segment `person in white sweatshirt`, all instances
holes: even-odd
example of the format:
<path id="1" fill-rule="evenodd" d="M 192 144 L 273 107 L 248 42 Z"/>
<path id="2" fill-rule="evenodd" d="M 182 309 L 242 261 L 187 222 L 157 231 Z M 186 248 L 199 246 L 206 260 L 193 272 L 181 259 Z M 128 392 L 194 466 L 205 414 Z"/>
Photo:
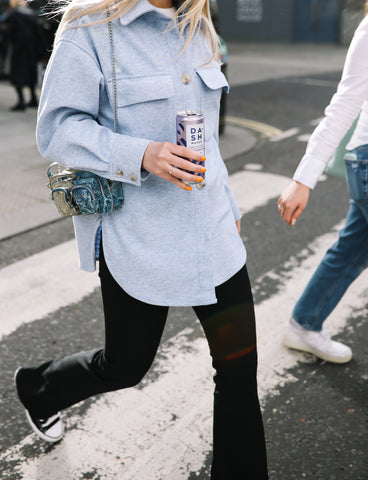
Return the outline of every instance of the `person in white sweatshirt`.
<path id="1" fill-rule="evenodd" d="M 348 152 L 345 157 L 345 161 L 350 199 L 350 206 L 345 225 L 339 233 L 338 239 L 328 250 L 295 306 L 290 320 L 284 332 L 283 341 L 286 346 L 295 349 L 309 352 L 324 360 L 337 363 L 346 363 L 352 359 L 352 351 L 348 346 L 332 340 L 323 328 L 323 323 L 334 309 L 349 286 L 368 265 L 368 30 L 368 16 L 366 16 L 357 28 L 347 54 L 342 76 L 335 94 L 325 112 L 325 116 L 313 133 L 308 143 L 306 151 L 294 175 L 292 183 L 281 193 L 278 203 L 280 215 L 292 227 L 305 208 L 309 199 L 310 189 L 313 189 L 339 144 L 359 114 L 358 122 L 347 148 Z M 368 14 L 368 0 L 365 10 Z"/>

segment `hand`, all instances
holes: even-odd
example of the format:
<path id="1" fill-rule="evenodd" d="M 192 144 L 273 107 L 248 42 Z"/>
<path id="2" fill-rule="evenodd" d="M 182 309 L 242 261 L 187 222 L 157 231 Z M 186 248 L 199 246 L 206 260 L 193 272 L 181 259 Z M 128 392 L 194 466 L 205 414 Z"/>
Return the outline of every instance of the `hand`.
<path id="1" fill-rule="evenodd" d="M 279 198 L 278 203 L 279 212 L 284 221 L 290 225 L 295 226 L 296 221 L 299 217 L 305 208 L 308 202 L 310 189 L 306 186 L 294 180 L 289 186 L 284 189 Z"/>
<path id="2" fill-rule="evenodd" d="M 168 142 L 150 142 L 147 147 L 143 157 L 142 165 L 145 170 L 172 183 L 182 189 L 189 190 L 193 189 L 184 182 L 199 182 L 204 179 L 200 176 L 194 175 L 188 172 L 202 173 L 206 171 L 202 165 L 197 165 L 191 162 L 190 159 L 201 162 L 205 161 L 205 157 L 191 149 Z"/>

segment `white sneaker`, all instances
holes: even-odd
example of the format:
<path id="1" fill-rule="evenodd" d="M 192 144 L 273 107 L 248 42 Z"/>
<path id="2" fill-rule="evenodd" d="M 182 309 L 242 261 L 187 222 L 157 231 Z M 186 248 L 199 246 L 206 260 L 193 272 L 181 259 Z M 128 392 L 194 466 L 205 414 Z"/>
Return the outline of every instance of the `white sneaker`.
<path id="1" fill-rule="evenodd" d="M 24 406 L 20 398 L 19 393 L 19 388 L 18 384 L 19 380 L 18 376 L 22 368 L 18 368 L 14 375 L 14 381 L 17 393 L 20 401 L 25 409 L 25 413 L 28 421 L 31 427 L 36 434 L 42 439 L 48 442 L 52 442 L 52 443 L 60 441 L 63 437 L 64 433 L 64 426 L 61 417 L 60 412 L 58 412 L 54 415 L 48 418 L 43 419 L 32 416 L 28 410 Z"/>
<path id="2" fill-rule="evenodd" d="M 42 439 L 48 442 L 52 442 L 52 443 L 60 441 L 63 437 L 64 433 L 64 428 L 62 420 L 59 412 L 56 414 L 46 419 L 42 419 L 34 417 L 33 418 L 27 409 L 25 410 L 26 416 L 29 423 L 34 432 Z"/>
<path id="3" fill-rule="evenodd" d="M 350 361 L 352 357 L 352 350 L 347 346 L 339 342 L 333 341 L 327 333 L 323 330 L 319 332 L 306 330 L 293 319 L 291 319 L 284 332 L 283 337 L 283 343 L 290 348 L 311 353 L 320 358 L 327 361 L 337 363 L 345 363 Z"/>

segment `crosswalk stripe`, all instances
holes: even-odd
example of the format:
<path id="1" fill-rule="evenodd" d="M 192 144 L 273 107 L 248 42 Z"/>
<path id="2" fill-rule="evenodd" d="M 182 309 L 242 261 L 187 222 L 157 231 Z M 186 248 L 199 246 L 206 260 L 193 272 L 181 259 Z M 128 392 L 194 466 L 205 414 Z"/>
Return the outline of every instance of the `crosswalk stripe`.
<path id="1" fill-rule="evenodd" d="M 1 461 L 16 461 L 13 467 L 18 479 L 36 480 L 47 477 L 51 480 L 60 480 L 90 476 L 96 471 L 101 478 L 112 480 L 144 478 L 186 480 L 191 472 L 200 470 L 205 462 L 207 453 L 211 451 L 213 371 L 206 341 L 190 328 L 186 328 L 162 346 L 154 365 L 155 380 L 144 380 L 140 387 L 107 394 L 95 401 L 83 417 L 76 417 L 70 410 L 66 423 L 67 431 L 65 440 L 54 447 L 52 456 L 41 453 L 33 457 L 26 454 L 26 446 L 31 446 L 34 452 L 39 442 L 32 433 L 19 444 L 10 448 L 0 456 Z M 80 271 L 76 264 L 76 247 L 74 241 L 69 241 L 20 261 L 0 270 L 0 299 L 2 306 L 0 325 L 0 337 L 13 331 L 22 324 L 41 318 L 68 304 L 80 301 L 98 286 L 98 277 Z M 302 262 L 294 258 L 258 279 L 253 286 L 257 291 L 268 278 L 272 278 L 279 285 L 279 291 L 256 307 L 257 331 L 259 342 L 259 391 L 262 404 L 283 385 L 294 380 L 289 371 L 298 361 L 311 362 L 314 357 L 283 348 L 281 344 L 282 330 L 294 304 L 324 252 L 334 242 L 340 224 L 308 246 L 308 254 Z M 230 176 L 230 184 L 242 211 L 250 211 L 265 204 L 277 196 L 290 180 L 285 177 L 257 171 L 242 171 Z M 347 319 L 351 317 L 356 306 L 362 304 L 368 290 L 368 273 L 363 273 L 357 284 L 350 289 L 334 313 L 334 321 L 326 327 L 332 333 L 336 333 L 346 326 Z"/>
<path id="2" fill-rule="evenodd" d="M 78 301 L 86 295 L 92 292 L 99 284 L 97 275 L 91 275 L 78 270 L 75 241 L 72 240 L 33 255 L 0 270 L 0 303 L 2 307 L 0 315 L 0 338 L 11 333 L 21 325 L 43 317 L 67 304 L 71 304 Z"/>
<path id="3" fill-rule="evenodd" d="M 242 213 L 246 213 L 256 209 L 267 204 L 271 199 L 275 199 L 275 212 L 277 209 L 276 200 L 284 188 L 290 183 L 291 179 L 285 176 L 258 171 L 251 171 L 247 170 L 245 171 L 237 172 L 229 177 L 229 185 L 235 197 L 239 207 Z"/>
<path id="4" fill-rule="evenodd" d="M 280 134 L 271 138 L 270 137 L 270 142 L 278 142 L 296 135 L 300 132 L 300 129 L 298 128 L 292 128 L 285 131 L 284 131 Z"/>
<path id="5" fill-rule="evenodd" d="M 20 462 L 14 467 L 19 479 L 36 480 L 43 478 L 62 480 L 66 478 L 80 478 L 94 470 L 98 472 L 100 477 L 112 480 L 130 480 L 149 477 L 153 480 L 159 480 L 163 478 L 187 479 L 191 471 L 197 471 L 204 465 L 206 453 L 210 451 L 212 416 L 212 372 L 207 344 L 203 337 L 193 340 L 193 329 L 187 328 L 161 347 L 160 355 L 153 366 L 159 374 L 155 381 L 144 381 L 140 388 L 109 393 L 97 400 L 83 417 L 69 416 L 65 441 L 54 447 L 52 455 L 40 455 L 34 458 L 25 457 L 26 446 L 37 447 L 35 437 L 31 434 L 18 445 L 6 451 L 0 458 L 5 461 L 16 458 Z M 337 227 L 308 246 L 309 255 L 301 262 L 294 258 L 257 280 L 255 287 L 261 288 L 262 283 L 267 277 L 278 281 L 279 291 L 256 307 L 257 324 L 259 344 L 259 386 L 261 401 L 265 402 L 268 396 L 275 394 L 284 383 L 295 380 L 288 372 L 298 361 L 311 362 L 314 357 L 283 348 L 281 344 L 281 333 L 291 309 L 324 252 L 336 237 Z M 341 330 L 359 305 L 363 305 L 368 289 L 368 272 L 365 272 L 348 292 L 334 313 L 334 321 L 326 326 L 331 334 Z"/>

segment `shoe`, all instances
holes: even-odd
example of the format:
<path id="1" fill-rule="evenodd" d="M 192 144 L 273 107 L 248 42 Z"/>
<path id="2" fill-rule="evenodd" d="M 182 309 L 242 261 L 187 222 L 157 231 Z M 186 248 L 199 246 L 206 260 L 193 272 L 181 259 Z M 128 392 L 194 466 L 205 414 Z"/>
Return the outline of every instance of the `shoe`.
<path id="1" fill-rule="evenodd" d="M 352 350 L 347 346 L 339 342 L 333 341 L 330 337 L 324 330 L 320 331 L 310 331 L 304 328 L 293 319 L 291 319 L 283 334 L 283 343 L 288 347 L 294 349 L 311 353 L 324 360 L 335 363 L 346 363 L 350 361 L 352 357 Z"/>
<path id="2" fill-rule="evenodd" d="M 61 440 L 63 436 L 64 432 L 64 426 L 59 412 L 52 416 L 45 419 L 32 416 L 28 410 L 24 406 L 19 394 L 19 390 L 18 385 L 19 382 L 18 375 L 22 368 L 18 368 L 14 375 L 14 381 L 18 396 L 18 397 L 22 404 L 25 409 L 26 416 L 29 423 L 34 432 L 42 439 L 48 442 L 57 442 Z"/>
<path id="3" fill-rule="evenodd" d="M 27 107 L 33 108 L 37 108 L 39 104 L 37 100 L 38 99 L 34 99 L 30 100 L 27 104 Z"/>
<path id="4" fill-rule="evenodd" d="M 11 110 L 9 111 L 25 111 L 26 109 L 26 105 L 23 103 L 18 103 L 9 109 Z"/>

